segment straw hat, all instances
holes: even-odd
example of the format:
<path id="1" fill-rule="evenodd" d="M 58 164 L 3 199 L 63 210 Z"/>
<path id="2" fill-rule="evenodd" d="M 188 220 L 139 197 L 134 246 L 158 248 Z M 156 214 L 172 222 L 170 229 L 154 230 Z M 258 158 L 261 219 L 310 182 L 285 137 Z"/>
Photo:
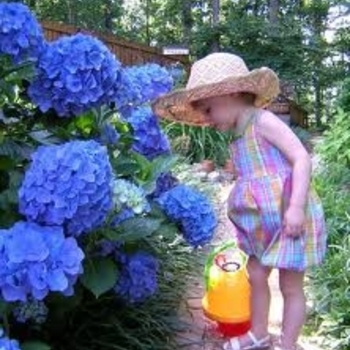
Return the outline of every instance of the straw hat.
<path id="1" fill-rule="evenodd" d="M 155 113 L 159 117 L 187 124 L 198 125 L 209 125 L 210 123 L 200 111 L 194 109 L 192 103 L 196 101 L 211 97 L 227 95 L 241 92 L 254 94 L 256 97 L 255 103 L 256 107 L 260 107 L 268 105 L 279 93 L 279 81 L 277 75 L 270 69 L 265 67 L 250 71 L 242 59 L 235 55 L 227 53 L 213 53 L 194 63 L 192 67 L 188 83 L 185 89 L 180 89 L 162 97 L 155 101 L 152 106 Z"/>

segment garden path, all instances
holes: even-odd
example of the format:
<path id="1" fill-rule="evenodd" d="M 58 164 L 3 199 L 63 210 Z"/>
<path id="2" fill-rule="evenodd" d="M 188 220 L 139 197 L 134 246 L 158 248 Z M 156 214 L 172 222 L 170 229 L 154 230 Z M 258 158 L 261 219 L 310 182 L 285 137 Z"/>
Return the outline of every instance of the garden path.
<path id="1" fill-rule="evenodd" d="M 178 338 L 179 349 L 194 350 L 209 350 L 222 349 L 223 340 L 215 330 L 215 326 L 205 318 L 202 311 L 201 300 L 204 294 L 203 275 L 192 277 L 185 301 L 180 311 L 180 316 L 182 320 L 186 325 L 185 330 L 180 332 Z M 214 186 L 213 197 L 217 214 L 219 218 L 219 223 L 215 237 L 210 249 L 232 238 L 234 228 L 227 218 L 225 205 L 227 197 L 234 185 L 233 181 L 227 181 L 227 177 L 217 174 L 211 178 L 211 186 Z M 276 336 L 281 325 L 283 302 L 278 284 L 278 272 L 273 272 L 270 279 L 270 283 L 272 294 L 272 303 L 269 323 L 271 334 Z M 320 342 L 316 339 L 309 336 L 303 336 L 300 342 L 300 350 L 323 350 L 315 344 Z M 191 170 L 198 173 L 193 176 L 200 179 L 203 176 L 195 168 Z"/>

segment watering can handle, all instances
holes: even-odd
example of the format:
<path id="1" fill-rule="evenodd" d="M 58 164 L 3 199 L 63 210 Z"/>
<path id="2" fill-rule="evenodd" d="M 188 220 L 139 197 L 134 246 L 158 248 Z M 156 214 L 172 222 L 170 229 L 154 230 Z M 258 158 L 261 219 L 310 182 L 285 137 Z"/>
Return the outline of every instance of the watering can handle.
<path id="1" fill-rule="evenodd" d="M 228 249 L 233 248 L 237 248 L 238 250 L 236 242 L 232 241 L 231 241 L 217 248 L 211 253 L 209 255 L 205 265 L 204 274 L 206 288 L 208 291 L 209 287 L 209 279 L 210 269 L 214 262 L 216 256 L 220 253 Z M 246 264 L 247 258 L 242 252 L 242 256 L 244 257 L 244 264 Z"/>

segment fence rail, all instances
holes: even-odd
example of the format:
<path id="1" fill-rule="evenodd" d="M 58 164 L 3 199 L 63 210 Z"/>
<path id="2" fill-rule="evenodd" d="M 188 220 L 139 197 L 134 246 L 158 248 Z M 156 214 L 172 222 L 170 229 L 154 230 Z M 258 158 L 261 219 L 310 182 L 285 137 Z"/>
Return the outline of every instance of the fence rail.
<path id="1" fill-rule="evenodd" d="M 149 63 L 157 63 L 163 65 L 168 65 L 180 63 L 187 68 L 189 63 L 188 57 L 182 56 L 170 56 L 163 55 L 160 49 L 151 47 L 145 45 L 133 43 L 123 39 L 117 38 L 113 35 L 84 30 L 73 26 L 54 22 L 42 21 L 41 23 L 44 30 L 45 36 L 48 41 L 52 41 L 64 35 L 70 35 L 78 33 L 78 32 L 90 34 L 98 38 L 104 42 L 123 64 L 127 65 L 131 65 Z"/>

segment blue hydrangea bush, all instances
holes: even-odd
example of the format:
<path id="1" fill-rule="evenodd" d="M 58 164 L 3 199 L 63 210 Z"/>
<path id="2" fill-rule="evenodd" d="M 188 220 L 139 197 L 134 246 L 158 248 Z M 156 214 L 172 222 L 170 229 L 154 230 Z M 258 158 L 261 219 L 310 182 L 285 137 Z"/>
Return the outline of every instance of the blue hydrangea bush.
<path id="1" fill-rule="evenodd" d="M 58 323 L 63 327 L 73 315 L 87 312 L 94 313 L 87 308 L 110 310 L 110 301 L 122 307 L 137 311 L 145 302 L 161 297 L 162 285 L 170 285 L 169 272 L 163 270 L 172 259 L 171 251 L 177 245 L 200 246 L 210 241 L 217 221 L 207 199 L 195 190 L 180 184 L 170 169 L 174 162 L 169 143 L 149 105 L 150 101 L 171 90 L 174 81 L 168 70 L 155 64 L 133 67 L 124 67 L 105 45 L 96 38 L 80 34 L 64 37 L 50 43 L 45 42 L 40 25 L 28 8 L 20 3 L 0 3 L 0 60 L 10 58 L 13 71 L 25 64 L 30 66 L 33 74 L 29 77 L 18 72 L 18 80 L 12 80 L 12 92 L 0 90 L 0 120 L 4 128 L 0 141 L 0 323 L 4 323 L 0 335 L 0 349 L 48 349 L 38 341 L 52 342 Z M 92 317 L 82 316 L 79 322 L 90 322 Z M 103 324 L 105 320 L 98 319 L 97 324 Z"/>

